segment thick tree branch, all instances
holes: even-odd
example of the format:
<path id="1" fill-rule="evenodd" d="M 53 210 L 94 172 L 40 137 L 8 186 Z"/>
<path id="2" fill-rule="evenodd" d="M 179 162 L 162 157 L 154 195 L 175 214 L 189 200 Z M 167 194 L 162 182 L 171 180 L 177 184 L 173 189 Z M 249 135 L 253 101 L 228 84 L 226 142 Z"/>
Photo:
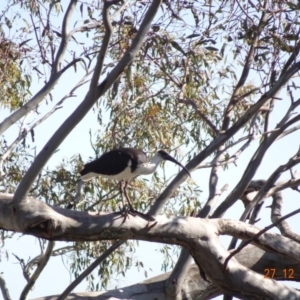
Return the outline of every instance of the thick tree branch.
<path id="1" fill-rule="evenodd" d="M 279 213 L 275 207 L 278 208 L 276 199 L 277 200 L 281 199 L 276 196 L 280 190 L 281 191 L 287 188 L 296 189 L 300 184 L 300 179 L 296 180 L 292 179 L 291 180 L 279 181 L 266 191 L 264 186 L 267 180 L 257 180 L 251 181 L 249 185 L 244 193 L 241 198 L 248 213 L 248 206 L 251 202 L 255 200 L 260 190 L 264 190 L 266 192 L 265 196 L 260 196 L 259 198 L 261 202 L 257 203 L 254 208 L 259 207 L 263 204 L 263 199 L 270 197 L 273 197 L 273 205 L 274 211 L 272 209 L 272 213 L 276 211 L 276 213 Z M 229 249 L 234 249 L 237 242 L 237 238 L 233 238 L 228 248 Z M 245 210 L 240 219 L 240 221 L 245 221 L 247 217 L 248 217 L 250 213 L 246 216 Z M 256 215 L 252 215 L 250 219 L 249 223 L 253 224 L 256 217 Z M 296 240 L 291 237 L 294 236 L 295 238 L 295 234 L 288 230 L 287 231 L 289 235 L 284 235 Z M 281 218 L 281 213 L 280 216 Z"/>
<path id="2" fill-rule="evenodd" d="M 102 14 L 103 22 L 105 29 L 105 34 L 103 39 L 102 44 L 98 57 L 96 64 L 91 81 L 90 86 L 90 91 L 95 91 L 98 84 L 98 81 L 102 70 L 105 57 L 109 44 L 113 30 L 113 28 L 110 22 L 109 12 L 109 8 L 111 5 L 108 1 L 104 1 L 103 13 Z"/>
<path id="3" fill-rule="evenodd" d="M 160 275 L 131 286 L 121 288 L 103 292 L 72 293 L 67 299 L 71 300 L 83 300 L 87 297 L 93 297 L 94 300 L 105 300 L 113 296 L 116 299 L 123 299 L 150 300 L 156 297 L 161 300 L 168 300 L 171 298 L 165 294 L 164 288 L 165 280 L 169 277 L 170 273 L 164 273 Z M 240 262 L 239 263 L 260 274 L 266 275 L 265 269 L 271 267 L 277 269 L 273 279 L 285 279 L 284 275 L 282 271 L 286 268 L 294 270 L 294 279 L 296 280 L 300 277 L 299 264 L 293 260 L 287 258 L 283 256 L 266 253 L 262 250 L 254 246 L 249 245 L 234 257 Z M 217 286 L 211 283 L 208 283 L 201 278 L 198 268 L 195 264 L 190 266 L 180 295 L 189 299 L 197 299 L 202 300 L 218 296 L 224 293 L 224 290 Z M 36 300 L 57 300 L 57 296 L 46 296 L 46 297 L 35 299 Z"/>
<path id="4" fill-rule="evenodd" d="M 167 278 L 169 277 L 170 273 L 164 273 L 160 275 L 127 287 L 100 292 L 73 293 L 66 299 L 71 300 L 86 300 L 89 296 L 94 300 L 106 300 L 111 298 L 120 299 L 151 300 L 155 298 L 162 300 L 170 300 L 169 296 L 165 294 L 164 285 Z M 239 263 L 256 272 L 263 275 L 266 275 L 265 269 L 271 267 L 277 269 L 273 279 L 280 279 L 285 280 L 284 273 L 280 270 L 289 269 L 294 269 L 294 279 L 297 280 L 300 276 L 299 265 L 295 261 L 279 255 L 269 254 L 254 246 L 249 245 L 234 257 L 239 261 Z M 225 291 L 216 285 L 208 283 L 201 278 L 197 265 L 193 264 L 189 268 L 183 287 L 180 294 L 181 298 L 203 300 L 222 295 Z M 52 295 L 36 299 L 34 300 L 57 300 L 57 296 Z"/>
<path id="5" fill-rule="evenodd" d="M 59 68 L 60 64 L 62 61 L 68 45 L 68 42 L 72 34 L 68 34 L 68 29 L 70 21 L 76 6 L 78 0 L 71 0 L 69 5 L 64 16 L 62 24 L 62 33 L 61 31 L 62 36 L 60 45 L 57 52 L 55 60 L 53 65 L 52 72 L 54 74 L 59 72 Z"/>
<path id="6" fill-rule="evenodd" d="M 209 280 L 236 296 L 243 298 L 250 295 L 254 295 L 270 299 L 279 299 L 281 294 L 287 295 L 288 299 L 295 299 L 300 296 L 299 292 L 278 282 L 266 279 L 238 263 L 235 258 L 230 259 L 226 273 L 222 272 L 223 264 L 229 253 L 222 246 L 218 238 L 218 234 L 233 234 L 243 239 L 248 239 L 261 230 L 254 226 L 237 221 L 217 219 L 212 220 L 208 219 L 156 216 L 156 222 L 150 223 L 146 220 L 137 216 L 124 219 L 122 215 L 117 213 L 110 213 L 90 214 L 83 212 L 68 210 L 50 206 L 36 199 L 30 198 L 30 206 L 24 207 L 23 212 L 16 212 L 10 201 L 11 195 L 0 195 L 0 228 L 22 231 L 24 233 L 51 240 L 72 241 L 89 241 L 113 239 L 134 239 L 180 245 L 188 249 L 198 265 L 202 267 Z M 257 246 L 270 252 L 279 253 L 290 257 L 299 260 L 300 254 L 299 244 L 289 240 L 288 247 L 284 247 L 287 239 L 277 234 L 265 233 L 255 240 Z M 21 228 L 16 223 L 16 219 L 20 218 L 24 221 Z M 264 280 L 263 289 L 260 280 Z M 231 287 L 233 281 L 236 288 Z M 22 218 L 19 213 L 24 214 Z"/>
<path id="7" fill-rule="evenodd" d="M 279 91 L 282 87 L 295 73 L 299 71 L 300 67 L 300 61 L 291 67 L 287 72 L 284 77 L 279 78 L 267 93 L 261 96 L 260 100 L 254 104 L 240 117 L 238 121 L 229 128 L 225 133 L 221 132 L 219 136 L 214 139 L 208 146 L 191 160 L 186 166 L 187 169 L 191 171 L 197 168 L 200 163 L 207 157 L 217 150 L 219 146 L 227 141 L 250 120 L 263 105 Z M 180 184 L 186 180 L 187 176 L 182 170 L 172 181 L 169 185 L 158 198 L 154 204 L 149 211 L 149 214 L 153 216 L 159 212 L 169 198 L 175 191 Z"/>
<path id="8" fill-rule="evenodd" d="M 182 248 L 180 255 L 172 272 L 169 278 L 166 282 L 166 291 L 168 295 L 174 298 L 180 291 L 190 265 L 192 261 L 192 258 L 189 252 L 186 248 Z M 218 174 L 220 170 L 220 166 L 214 166 L 211 171 L 210 175 L 209 184 L 209 195 L 208 199 L 206 203 L 197 216 L 197 217 L 204 218 L 208 217 L 211 211 L 214 207 L 220 195 L 220 194 L 217 190 L 218 178 Z M 224 150 L 224 145 L 221 145 L 217 152 L 215 159 L 216 164 L 224 159 L 223 148 Z"/>
<path id="9" fill-rule="evenodd" d="M 111 86 L 127 65 L 131 62 L 141 46 L 144 39 L 154 17 L 160 5 L 161 1 L 153 1 L 145 15 L 144 19 L 138 32 L 133 40 L 132 44 L 126 52 L 121 60 L 102 83 L 98 86 L 97 91 L 93 90 L 89 91 L 82 102 L 72 114 L 65 121 L 49 140 L 45 147 L 40 152 L 20 183 L 15 193 L 14 204 L 18 207 L 26 198 L 31 185 L 36 177 L 53 153 L 65 138 L 71 131 L 82 119 L 92 107 L 99 97 L 105 93 Z M 104 53 L 104 49 L 108 48 L 106 44 L 102 44 L 99 53 Z M 106 31 L 105 36 L 110 36 L 111 32 Z M 98 60 L 103 60 L 102 56 L 98 56 Z M 105 37 L 104 40 L 108 40 Z"/>
<path id="10" fill-rule="evenodd" d="M 267 181 L 265 181 L 262 185 L 262 186 L 258 192 L 254 197 L 247 205 L 245 209 L 245 210 L 240 218 L 241 221 L 245 221 L 249 214 L 255 206 L 257 206 L 262 200 L 263 199 L 271 195 L 270 190 L 271 190 L 282 173 L 296 165 L 300 162 L 299 150 L 294 157 L 290 159 L 287 163 L 278 167 L 272 174 Z M 233 238 L 230 244 L 229 249 L 230 249 L 234 248 L 237 240 L 236 238 Z M 255 217 L 251 215 L 250 223 L 255 221 L 252 219 Z M 272 190 L 273 193 L 277 190 Z"/>
<path id="11" fill-rule="evenodd" d="M 244 248 L 251 243 L 255 242 L 258 238 L 272 228 L 278 225 L 286 219 L 296 214 L 300 213 L 300 209 L 298 209 L 278 219 L 270 225 L 261 230 L 254 235 L 249 239 L 241 243 L 241 244 L 238 248 L 231 252 L 231 253 L 226 259 L 224 263 L 225 270 L 229 261 L 234 255 L 238 253 Z M 296 259 L 298 258 L 292 257 Z M 299 243 L 299 241 L 296 242 Z M 300 262 L 299 258 L 298 259 Z"/>

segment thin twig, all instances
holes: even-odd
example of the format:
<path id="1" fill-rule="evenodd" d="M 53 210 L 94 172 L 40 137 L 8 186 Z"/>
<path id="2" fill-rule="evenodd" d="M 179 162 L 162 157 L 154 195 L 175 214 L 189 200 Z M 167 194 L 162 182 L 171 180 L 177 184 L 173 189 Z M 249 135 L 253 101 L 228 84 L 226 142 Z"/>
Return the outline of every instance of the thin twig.
<path id="1" fill-rule="evenodd" d="M 255 32 L 255 35 L 248 51 L 243 70 L 239 80 L 236 86 L 235 87 L 228 105 L 226 111 L 224 115 L 224 120 L 222 126 L 222 130 L 227 130 L 230 124 L 231 115 L 233 111 L 233 109 L 236 105 L 237 104 L 238 92 L 239 90 L 245 83 L 250 71 L 250 69 L 254 60 L 254 56 L 256 47 L 257 46 L 260 35 L 262 33 L 262 29 L 265 25 L 268 18 L 268 14 L 267 14 L 266 10 L 262 10 L 262 14 L 258 25 Z"/>
<path id="2" fill-rule="evenodd" d="M 86 269 L 67 287 L 57 299 L 58 300 L 64 300 L 79 283 L 87 276 L 98 266 L 113 252 L 125 242 L 125 240 L 120 240 L 115 243 L 109 248 L 101 255 Z"/>
<path id="3" fill-rule="evenodd" d="M 0 289 L 1 289 L 4 300 L 12 300 L 12 298 L 10 296 L 9 291 L 7 287 L 6 283 L 1 273 L 0 274 Z"/>
<path id="4" fill-rule="evenodd" d="M 27 283 L 22 292 L 20 298 L 20 300 L 25 300 L 29 292 L 35 283 L 37 279 L 48 262 L 54 247 L 55 243 L 54 241 L 49 241 L 48 244 L 47 248 L 45 252 L 41 258 L 39 263 L 36 269 L 30 278 L 29 282 Z"/>
<path id="5" fill-rule="evenodd" d="M 178 99 L 178 103 L 180 103 L 192 106 L 197 114 L 201 117 L 200 118 L 204 120 L 207 125 L 211 128 L 215 136 L 217 135 L 219 131 L 215 125 L 208 119 L 206 115 L 202 113 L 200 109 L 198 108 L 196 103 L 191 99 Z"/>

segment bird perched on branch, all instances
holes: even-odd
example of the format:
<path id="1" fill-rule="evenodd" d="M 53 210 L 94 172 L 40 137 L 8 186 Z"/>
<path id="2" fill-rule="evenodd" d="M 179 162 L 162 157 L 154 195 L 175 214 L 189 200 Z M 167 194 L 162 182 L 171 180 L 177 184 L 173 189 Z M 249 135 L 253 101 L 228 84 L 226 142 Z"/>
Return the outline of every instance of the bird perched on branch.
<path id="1" fill-rule="evenodd" d="M 188 175 L 191 176 L 188 170 L 174 158 L 165 151 L 161 150 L 157 151 L 149 163 L 146 155 L 142 150 L 134 148 L 118 148 L 120 149 L 115 149 L 103 154 L 100 158 L 86 164 L 80 172 L 81 177 L 80 178 L 82 182 L 86 182 L 97 176 L 101 176 L 101 177 L 120 181 L 120 189 L 122 197 L 123 206 L 125 209 L 125 204 L 123 196 L 125 196 L 129 207 L 129 211 L 135 212 L 126 191 L 129 181 L 140 175 L 147 175 L 153 173 L 156 169 L 159 163 L 166 159 L 178 165 L 185 170 Z"/>

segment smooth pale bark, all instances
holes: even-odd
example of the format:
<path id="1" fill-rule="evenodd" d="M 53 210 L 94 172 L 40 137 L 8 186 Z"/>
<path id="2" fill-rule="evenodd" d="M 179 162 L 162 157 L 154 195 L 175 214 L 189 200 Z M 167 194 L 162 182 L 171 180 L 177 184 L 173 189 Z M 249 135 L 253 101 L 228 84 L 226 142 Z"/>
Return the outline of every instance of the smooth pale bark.
<path id="1" fill-rule="evenodd" d="M 133 285 L 117 289 L 104 292 L 94 292 L 72 293 L 65 299 L 74 300 L 87 300 L 90 296 L 94 300 L 121 299 L 148 300 L 152 299 L 167 300 L 173 299 L 166 295 L 165 290 L 165 283 L 172 272 L 168 272 Z M 235 256 L 241 264 L 255 271 L 264 275 L 264 270 L 271 267 L 277 270 L 274 278 L 283 278 L 283 273 L 278 271 L 286 268 L 295 270 L 294 278 L 300 278 L 300 272 L 299 263 L 282 256 L 266 253 L 262 250 L 254 246 L 250 245 Z M 195 300 L 208 299 L 221 295 L 224 291 L 215 285 L 204 281 L 201 277 L 197 266 L 194 264 L 189 267 L 182 288 L 177 299 L 191 299 Z M 55 300 L 57 297 L 53 295 L 34 299 L 37 300 Z"/>
<path id="2" fill-rule="evenodd" d="M 248 238 L 260 231 L 257 227 L 237 221 L 218 219 L 211 220 L 188 217 L 175 217 L 157 216 L 155 222 L 149 222 L 145 219 L 138 216 L 130 216 L 125 220 L 119 213 L 111 213 L 91 214 L 84 212 L 74 211 L 50 206 L 34 198 L 28 198 L 17 212 L 11 204 L 12 195 L 0 194 L 0 228 L 17 231 L 43 238 L 50 240 L 65 241 L 93 241 L 100 240 L 133 239 L 181 245 L 189 250 L 197 265 L 201 265 L 208 279 L 217 286 L 237 297 L 248 299 L 253 296 L 262 297 L 266 299 L 300 299 L 300 293 L 293 288 L 287 287 L 280 283 L 263 277 L 238 263 L 235 257 L 230 260 L 225 271 L 222 265 L 230 253 L 221 245 L 218 234 L 235 234 L 241 238 Z M 279 235 L 268 233 L 257 238 L 256 242 L 258 246 L 278 254 L 284 254 L 296 259 L 300 258 L 300 246 L 291 240 L 288 247 L 282 247 L 289 240 Z"/>

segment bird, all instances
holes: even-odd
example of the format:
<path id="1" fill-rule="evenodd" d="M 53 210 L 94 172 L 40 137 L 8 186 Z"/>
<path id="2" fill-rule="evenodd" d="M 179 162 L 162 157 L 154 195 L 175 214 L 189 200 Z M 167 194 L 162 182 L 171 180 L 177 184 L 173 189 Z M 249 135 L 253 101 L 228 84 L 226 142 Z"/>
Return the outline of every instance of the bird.
<path id="1" fill-rule="evenodd" d="M 160 162 L 167 160 L 172 162 L 178 165 L 185 170 L 186 173 L 191 177 L 189 171 L 179 162 L 164 150 L 158 150 L 149 162 L 146 155 L 142 150 L 135 148 L 117 148 L 103 154 L 99 158 L 84 165 L 84 167 L 80 172 L 80 178 L 82 182 L 86 182 L 97 176 L 119 181 L 120 183 L 120 189 L 122 197 L 123 209 L 125 209 L 125 203 L 123 198 L 123 194 L 127 201 L 130 211 L 135 212 L 126 191 L 127 186 L 130 181 L 140 175 L 146 175 L 154 173 Z"/>

